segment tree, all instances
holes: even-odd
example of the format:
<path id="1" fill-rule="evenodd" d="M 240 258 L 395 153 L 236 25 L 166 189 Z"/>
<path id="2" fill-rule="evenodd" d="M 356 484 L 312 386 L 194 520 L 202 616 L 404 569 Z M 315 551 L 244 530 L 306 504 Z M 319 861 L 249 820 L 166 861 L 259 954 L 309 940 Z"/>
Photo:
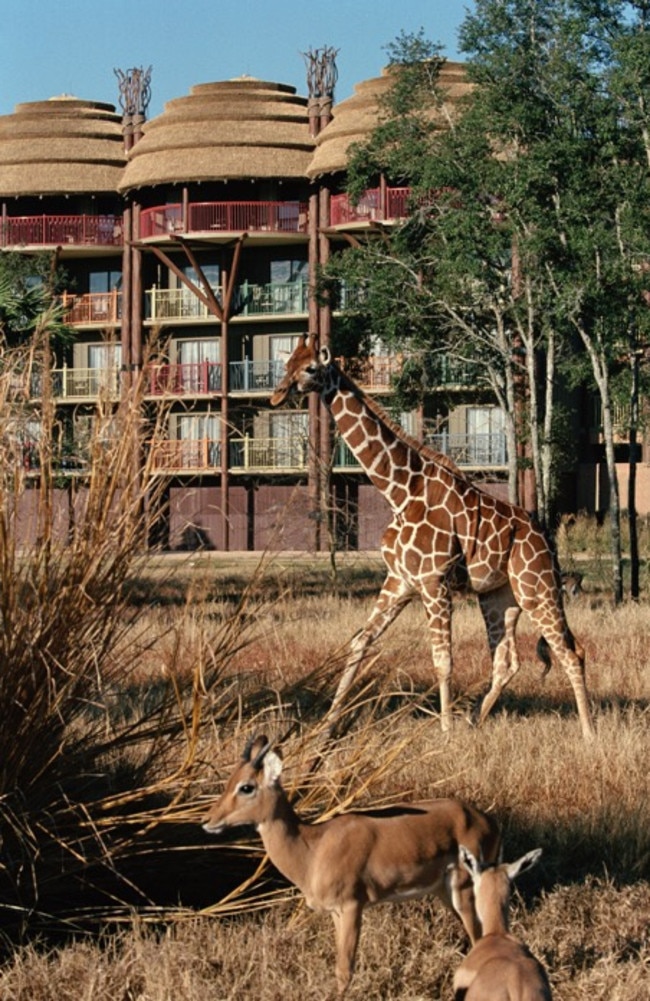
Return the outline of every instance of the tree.
<path id="1" fill-rule="evenodd" d="M 404 160 L 416 196 L 412 218 L 392 239 L 367 251 L 368 258 L 391 255 L 417 277 L 428 323 L 416 323 L 408 342 L 424 351 L 431 350 L 432 328 L 437 351 L 443 336 L 448 350 L 477 356 L 519 442 L 525 433 L 535 474 L 537 510 L 543 521 L 550 522 L 557 465 L 557 390 L 559 373 L 592 384 L 600 401 L 606 469 L 608 474 L 615 599 L 622 598 L 620 507 L 615 457 L 612 382 L 629 362 L 632 331 L 636 342 L 648 325 L 647 295 L 649 256 L 648 198 L 650 62 L 647 3 L 604 3 L 594 0 L 477 0 L 461 31 L 461 49 L 471 56 L 467 65 L 475 88 L 466 110 L 443 131 L 421 127 L 433 105 L 412 112 L 418 128 L 399 127 L 398 134 L 406 137 Z M 401 159 L 395 145 L 386 154 L 374 138 L 352 161 L 356 185 L 360 169 L 390 172 Z"/>
<path id="2" fill-rule="evenodd" d="M 0 254 L 0 333 L 9 342 L 15 344 L 26 341 L 40 327 L 43 316 L 48 315 L 48 331 L 54 340 L 63 343 L 69 342 L 73 335 L 72 330 L 62 322 L 61 310 L 57 308 L 56 297 L 66 282 L 66 274 L 56 263 L 51 254 L 43 253 L 33 257 L 11 252 Z"/>

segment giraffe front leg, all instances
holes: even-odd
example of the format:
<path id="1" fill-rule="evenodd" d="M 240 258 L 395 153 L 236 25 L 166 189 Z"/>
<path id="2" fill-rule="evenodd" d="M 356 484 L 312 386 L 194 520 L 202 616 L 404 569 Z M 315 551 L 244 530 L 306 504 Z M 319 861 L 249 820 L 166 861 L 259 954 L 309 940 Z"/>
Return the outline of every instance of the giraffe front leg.
<path id="1" fill-rule="evenodd" d="M 422 592 L 422 598 L 427 618 L 430 636 L 432 660 L 439 688 L 441 727 L 444 732 L 449 731 L 451 720 L 451 702 L 450 685 L 452 669 L 451 642 L 451 595 L 447 580 L 441 579 L 433 584 L 429 582 Z"/>
<path id="2" fill-rule="evenodd" d="M 399 577 L 389 574 L 385 581 L 379 596 L 363 629 L 354 636 L 351 642 L 351 651 L 340 679 L 327 717 L 330 724 L 330 731 L 341 715 L 343 702 L 347 693 L 352 685 L 368 649 L 382 634 L 385 630 L 396 618 L 405 606 L 412 600 L 414 593 Z"/>

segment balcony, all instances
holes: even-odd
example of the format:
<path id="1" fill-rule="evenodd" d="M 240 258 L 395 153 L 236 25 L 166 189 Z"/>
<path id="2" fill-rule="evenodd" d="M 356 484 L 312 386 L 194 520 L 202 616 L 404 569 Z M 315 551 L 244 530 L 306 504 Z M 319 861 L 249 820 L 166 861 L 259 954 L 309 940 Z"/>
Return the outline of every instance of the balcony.
<path id="1" fill-rule="evenodd" d="M 156 397 L 167 396 L 195 396 L 222 393 L 222 366 L 221 362 L 204 361 L 199 363 L 161 364 L 151 364 L 145 368 L 145 394 Z"/>
<path id="2" fill-rule="evenodd" d="M 404 359 L 402 355 L 373 355 L 366 358 L 338 358 L 337 362 L 342 371 L 346 373 L 359 387 L 365 390 L 387 390 L 391 388 L 393 380 L 401 372 Z"/>
<path id="3" fill-rule="evenodd" d="M 63 319 L 64 323 L 75 326 L 110 325 L 118 324 L 121 320 L 122 312 L 122 291 L 114 290 L 106 293 L 90 293 L 78 295 L 64 293 L 58 300 L 63 310 Z"/>
<path id="4" fill-rule="evenodd" d="M 306 314 L 308 310 L 308 285 L 303 282 L 255 284 L 246 281 L 237 287 L 233 302 L 233 318 L 268 316 L 280 316 Z M 146 291 L 146 319 L 155 322 L 170 322 L 191 321 L 214 322 L 214 316 L 195 294 L 188 288 L 164 289 L 154 287 Z M 222 299 L 221 289 L 215 288 L 217 299 Z"/>
<path id="5" fill-rule="evenodd" d="M 118 367 L 108 368 L 77 368 L 65 366 L 51 371 L 52 394 L 57 400 L 78 401 L 96 400 L 101 397 L 112 399 L 118 399 L 120 394 L 120 371 Z M 34 373 L 31 380 L 30 394 L 32 399 L 40 399 L 43 394 L 43 378 L 41 373 Z"/>
<path id="6" fill-rule="evenodd" d="M 404 363 L 408 360 L 407 356 L 398 355 L 373 355 L 363 358 L 338 358 L 337 362 L 340 368 L 363 389 L 367 391 L 383 391 L 391 389 L 395 378 L 401 374 Z M 431 389 L 440 388 L 460 388 L 475 387 L 480 379 L 481 370 L 479 366 L 440 355 L 436 359 L 427 373 Z"/>
<path id="7" fill-rule="evenodd" d="M 268 394 L 272 393 L 283 377 L 285 369 L 284 361 L 252 361 L 230 362 L 229 367 L 229 392 L 234 393 L 263 393 Z"/>
<path id="8" fill-rule="evenodd" d="M 123 224 L 121 216 L 111 215 L 77 215 L 47 215 L 14 217 L 10 216 L 3 217 L 0 224 L 0 245 L 4 248 L 19 248 L 27 246 L 92 246 L 121 247 L 123 243 Z"/>
<path id="9" fill-rule="evenodd" d="M 450 458 L 460 467 L 486 468 L 491 467 L 505 467 L 507 463 L 507 453 L 505 436 L 504 432 L 468 434 L 443 433 L 428 434 L 424 437 L 426 444 Z"/>
<path id="10" fill-rule="evenodd" d="M 239 286 L 236 293 L 235 309 L 236 315 L 243 316 L 306 314 L 308 310 L 309 287 L 307 283 L 300 281 L 285 283 L 272 283 L 256 285 L 245 282 Z"/>
<path id="11" fill-rule="evenodd" d="M 308 217 L 307 204 L 297 201 L 225 201 L 189 203 L 185 218 L 182 203 L 174 203 L 143 209 L 140 214 L 140 239 L 148 239 L 200 233 L 217 236 L 222 233 L 239 233 L 244 232 L 267 233 L 306 234 Z"/>
<path id="12" fill-rule="evenodd" d="M 332 195 L 330 203 L 330 226 L 341 226 L 360 223 L 369 224 L 375 221 L 382 222 L 394 222 L 405 218 L 409 215 L 408 206 L 411 190 L 407 187 L 389 187 L 383 191 L 379 188 L 366 190 L 357 202 L 353 203 L 347 194 Z"/>
<path id="13" fill-rule="evenodd" d="M 186 473 L 202 471 L 217 472 L 221 471 L 221 442 L 213 439 L 206 438 L 202 439 L 184 439 L 161 441 L 156 442 L 152 447 L 151 460 L 151 467 L 154 472 Z"/>
<path id="14" fill-rule="evenodd" d="M 246 436 L 230 439 L 229 446 L 230 468 L 232 472 L 295 472 L 306 471 L 310 446 L 308 439 L 304 436 L 292 438 L 260 438 Z"/>

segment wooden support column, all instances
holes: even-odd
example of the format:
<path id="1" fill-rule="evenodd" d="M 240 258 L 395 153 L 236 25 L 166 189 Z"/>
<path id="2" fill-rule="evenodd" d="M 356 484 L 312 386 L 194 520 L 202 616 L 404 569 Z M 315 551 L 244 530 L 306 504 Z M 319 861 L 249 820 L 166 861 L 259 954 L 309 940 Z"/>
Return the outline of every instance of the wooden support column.
<path id="1" fill-rule="evenodd" d="M 143 298 L 142 275 L 142 251 L 133 243 L 132 248 L 132 290 L 131 301 L 132 305 L 131 320 L 132 324 L 131 335 L 131 367 L 133 371 L 140 371 L 142 364 L 142 327 L 143 319 L 142 306 Z M 133 233 L 139 235 L 140 227 L 140 203 L 135 203 L 133 209 L 132 223 Z"/>
<path id="2" fill-rule="evenodd" d="M 122 374 L 122 384 L 125 389 L 131 385 L 131 364 L 132 296 L 132 205 L 126 205 L 123 214 L 123 239 L 122 264 L 122 316 L 121 320 Z"/>
<path id="3" fill-rule="evenodd" d="M 321 268 L 327 265 L 330 257 L 330 240 L 325 231 L 330 225 L 330 201 L 331 193 L 329 187 L 323 185 L 319 192 L 319 263 Z M 322 468 L 330 468 L 333 443 L 332 423 L 328 410 L 317 397 L 320 407 L 320 436 L 319 451 Z M 319 324 L 320 342 L 322 346 L 330 346 L 331 334 L 331 305 L 329 300 L 319 308 Z M 334 502 L 330 477 L 323 476 L 321 488 L 321 505 L 324 521 L 331 520 L 333 513 L 331 509 Z M 326 548 L 328 544 L 329 532 L 321 540 L 321 548 Z"/>
<path id="4" fill-rule="evenodd" d="M 321 484 L 323 472 L 322 454 L 320 450 L 321 430 L 321 404 L 318 394 L 310 393 L 308 404 L 309 435 L 310 447 L 308 457 L 308 498 L 309 512 L 313 517 L 313 549 L 318 552 L 321 548 L 322 533 L 321 526 L 325 513 L 322 508 L 321 499 Z M 310 290 L 308 314 L 310 335 L 315 338 L 317 346 L 320 347 L 320 330 L 319 326 L 320 312 L 315 292 L 318 274 L 319 252 L 319 200 L 318 191 L 313 191 L 309 199 L 309 233 L 308 256 L 309 286 Z"/>

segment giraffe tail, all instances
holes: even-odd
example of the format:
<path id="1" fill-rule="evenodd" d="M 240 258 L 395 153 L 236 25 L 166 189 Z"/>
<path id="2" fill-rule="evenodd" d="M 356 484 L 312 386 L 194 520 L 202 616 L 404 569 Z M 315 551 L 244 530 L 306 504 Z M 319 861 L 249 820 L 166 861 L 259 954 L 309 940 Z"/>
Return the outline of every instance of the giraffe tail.
<path id="1" fill-rule="evenodd" d="M 544 665 L 541 677 L 542 682 L 545 679 L 552 666 L 552 660 L 550 647 L 544 636 L 540 636 L 536 649 L 537 657 Z M 576 651 L 576 647 L 575 640 L 572 634 L 567 630 L 565 635 L 567 644 L 571 650 Z M 577 652 L 581 658 L 584 656 L 581 647 Z"/>

